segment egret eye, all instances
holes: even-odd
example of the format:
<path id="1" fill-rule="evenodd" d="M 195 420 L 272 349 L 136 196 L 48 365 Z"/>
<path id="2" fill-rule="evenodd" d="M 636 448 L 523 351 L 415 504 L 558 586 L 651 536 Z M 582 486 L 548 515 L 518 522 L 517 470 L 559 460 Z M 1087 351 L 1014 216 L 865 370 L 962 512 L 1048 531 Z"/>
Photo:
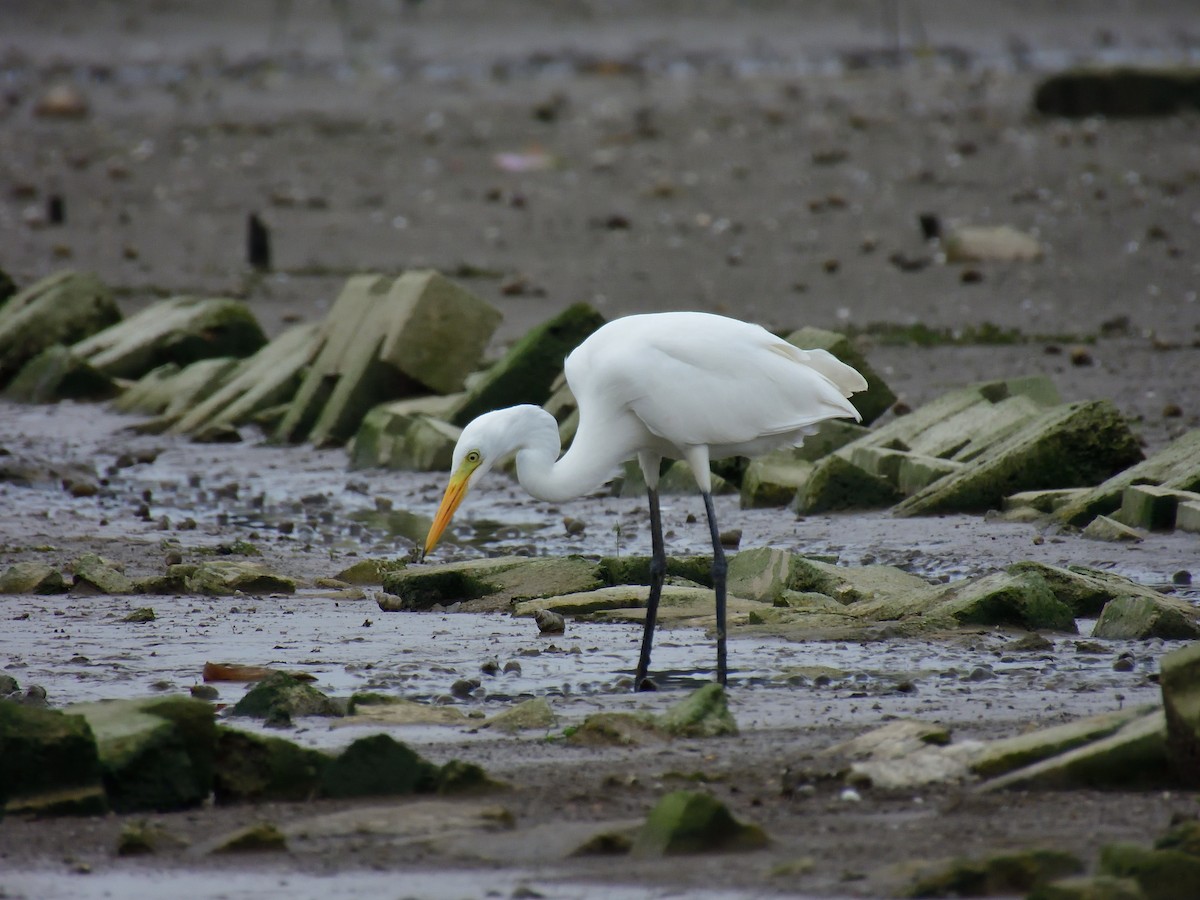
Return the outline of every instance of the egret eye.
<path id="1" fill-rule="evenodd" d="M 481 458 L 480 452 L 476 450 L 472 450 L 466 455 L 465 460 L 470 463 L 478 463 Z"/>

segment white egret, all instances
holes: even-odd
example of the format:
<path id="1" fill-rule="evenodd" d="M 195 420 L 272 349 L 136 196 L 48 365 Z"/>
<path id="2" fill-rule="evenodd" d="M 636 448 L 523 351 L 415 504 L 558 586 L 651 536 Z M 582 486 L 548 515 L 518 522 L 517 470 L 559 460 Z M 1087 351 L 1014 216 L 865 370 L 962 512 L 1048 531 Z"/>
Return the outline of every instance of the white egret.
<path id="1" fill-rule="evenodd" d="M 609 480 L 619 464 L 636 457 L 647 485 L 652 539 L 651 579 L 642 644 L 635 679 L 635 690 L 646 688 L 652 640 L 666 567 L 658 491 L 660 464 L 664 458 L 687 460 L 705 503 L 713 550 L 712 574 L 716 601 L 717 679 L 726 683 L 726 565 L 711 493 L 710 460 L 733 456 L 754 456 L 786 445 L 799 445 L 821 420 L 842 417 L 862 419 L 847 397 L 868 387 L 861 374 L 824 350 L 802 350 L 755 324 L 697 311 L 625 316 L 605 324 L 577 347 L 565 360 L 565 375 L 579 407 L 578 429 L 568 451 L 559 458 L 561 447 L 556 419 L 538 406 L 520 405 L 483 414 L 464 427 L 453 454 L 451 477 L 427 538 L 425 554 L 434 548 L 472 483 L 514 452 L 521 486 L 535 498 L 554 503 L 588 493 Z"/>

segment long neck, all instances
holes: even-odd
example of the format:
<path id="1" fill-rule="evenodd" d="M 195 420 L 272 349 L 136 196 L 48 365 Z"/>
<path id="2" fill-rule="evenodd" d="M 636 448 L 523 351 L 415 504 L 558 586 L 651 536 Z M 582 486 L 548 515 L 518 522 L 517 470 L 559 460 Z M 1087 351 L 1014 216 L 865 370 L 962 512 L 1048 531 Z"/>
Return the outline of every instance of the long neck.
<path id="1" fill-rule="evenodd" d="M 596 489 L 607 481 L 617 464 L 624 459 L 620 450 L 600 442 L 576 439 L 566 454 L 558 458 L 561 446 L 556 422 L 550 414 L 539 408 L 531 407 L 527 418 L 523 416 L 520 448 L 516 455 L 517 474 L 522 487 L 534 497 L 545 501 L 558 502 L 576 497 Z"/>

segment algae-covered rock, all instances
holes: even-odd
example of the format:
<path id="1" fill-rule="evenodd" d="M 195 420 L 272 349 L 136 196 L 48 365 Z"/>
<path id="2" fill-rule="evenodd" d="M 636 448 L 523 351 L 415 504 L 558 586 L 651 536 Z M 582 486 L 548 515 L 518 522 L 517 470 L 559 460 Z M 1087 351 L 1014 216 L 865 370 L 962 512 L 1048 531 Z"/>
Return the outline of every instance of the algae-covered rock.
<path id="1" fill-rule="evenodd" d="M 1150 484 L 1178 490 L 1193 491 L 1200 490 L 1200 429 L 1194 429 L 1179 437 L 1150 457 L 1121 471 L 1065 504 L 1056 513 L 1056 517 L 1066 523 L 1083 526 L 1097 515 L 1112 513 L 1120 507 L 1125 489 L 1133 484 Z"/>
<path id="2" fill-rule="evenodd" d="M 479 765 L 452 759 L 436 771 L 436 793 L 443 796 L 474 796 L 507 790 L 509 785 L 493 778 Z"/>
<path id="3" fill-rule="evenodd" d="M 83 716 L 22 705 L 0 699 L 0 813 L 33 813 L 39 815 L 79 814 L 92 815 L 106 812 L 108 805 L 103 784 L 99 753 L 91 728 Z"/>
<path id="4" fill-rule="evenodd" d="M 1200 880 L 1200 857 L 1172 849 L 1153 849 L 1130 843 L 1114 843 L 1101 848 L 1098 868 L 1100 873 L 1135 880 L 1147 900 L 1194 900 Z"/>
<path id="5" fill-rule="evenodd" d="M 135 584 L 108 561 L 93 553 L 86 553 L 72 563 L 74 578 L 71 591 L 97 593 L 105 595 L 128 595 L 135 591 Z"/>
<path id="6" fill-rule="evenodd" d="M 678 791 L 665 795 L 651 811 L 632 843 L 631 854 L 640 857 L 657 857 L 666 855 L 742 851 L 764 848 L 769 842 L 764 831 L 757 826 L 738 821 L 720 801 L 705 792 Z"/>
<path id="7" fill-rule="evenodd" d="M 669 734 L 676 737 L 702 738 L 738 734 L 737 724 L 728 708 L 727 696 L 723 685 L 714 683 L 702 687 L 693 692 L 686 698 L 673 706 L 659 717 L 659 725 Z"/>
<path id="8" fill-rule="evenodd" d="M 1068 605 L 1078 617 L 1097 617 L 1109 601 L 1120 597 L 1137 598 L 1163 599 L 1163 595 L 1153 589 L 1111 572 L 1076 566 L 1066 568 L 1033 561 L 1021 561 L 1008 567 L 1007 572 L 1035 575 L 1045 581 L 1057 598 Z"/>
<path id="9" fill-rule="evenodd" d="M 1145 639 L 1155 637 L 1170 640 L 1186 640 L 1200 637 L 1200 611 L 1186 602 L 1176 598 L 1139 596 L 1121 596 L 1106 603 L 1093 631 L 1093 637 L 1112 639 Z"/>
<path id="10" fill-rule="evenodd" d="M 650 585 L 651 557 L 640 555 L 615 557 L 602 557 L 599 564 L 599 571 L 604 583 L 610 586 L 621 585 Z M 681 579 L 701 585 L 712 587 L 711 562 L 711 556 L 672 557 L 667 557 L 665 577 L 669 579 Z"/>
<path id="11" fill-rule="evenodd" d="M 806 482 L 815 464 L 807 460 L 794 459 L 788 451 L 777 451 L 750 461 L 743 475 L 740 494 L 740 504 L 742 508 L 780 507 L 789 505 Z"/>
<path id="12" fill-rule="evenodd" d="M 1156 849 L 1174 849 L 1200 858 L 1200 819 L 1192 818 L 1174 823 L 1167 831 L 1156 840 L 1154 845 Z"/>
<path id="13" fill-rule="evenodd" d="M 353 585 L 381 585 L 384 575 L 389 572 L 402 570 L 407 566 L 407 562 L 403 560 L 392 560 L 366 559 L 355 563 L 337 573 L 335 579 Z"/>
<path id="14" fill-rule="evenodd" d="M 1056 597 L 1044 580 L 1034 575 L 997 572 L 979 579 L 972 579 L 954 585 L 942 597 L 936 608 L 936 614 L 949 616 L 962 625 L 1010 625 L 1032 630 L 1047 629 L 1075 633 L 1076 629 L 1073 610 Z"/>
<path id="15" fill-rule="evenodd" d="M 987 742 L 970 764 L 972 771 L 984 777 L 995 777 L 1050 758 L 1112 735 L 1129 723 L 1147 714 L 1150 710 L 1133 708 L 1084 718 L 1079 720 Z"/>
<path id="16" fill-rule="evenodd" d="M 461 405 L 451 418 L 453 424 L 462 426 L 482 413 L 495 409 L 523 403 L 541 405 L 549 399 L 553 382 L 562 370 L 566 356 L 606 321 L 599 313 L 585 304 L 575 304 L 553 318 L 528 332 L 469 389 Z"/>
<path id="17" fill-rule="evenodd" d="M 230 711 L 232 716 L 246 716 L 271 720 L 285 720 L 297 716 L 340 716 L 345 713 L 341 707 L 318 689 L 288 673 L 276 672 L 254 685 Z"/>
<path id="18" fill-rule="evenodd" d="M 897 398 L 882 378 L 869 364 L 864 356 L 845 335 L 809 326 L 800 329 L 788 335 L 786 341 L 804 350 L 823 349 L 857 370 L 867 382 L 867 391 L 854 394 L 852 402 L 860 414 L 864 425 L 869 425 L 890 408 Z"/>
<path id="19" fill-rule="evenodd" d="M 436 393 L 447 394 L 462 390 L 465 377 L 478 368 L 481 356 L 501 319 L 500 312 L 456 283 L 431 270 L 413 270 L 402 274 L 391 287 L 387 301 L 392 308 L 387 337 L 380 349 L 379 359 Z"/>
<path id="20" fill-rule="evenodd" d="M 1147 484 L 1133 484 L 1123 489 L 1121 506 L 1115 516 L 1121 523 L 1133 527 L 1154 530 L 1169 530 L 1175 528 L 1177 509 L 1181 503 L 1200 502 L 1200 493 Z"/>
<path id="21" fill-rule="evenodd" d="M 267 342 L 262 329 L 245 303 L 233 299 L 178 296 L 155 303 L 120 323 L 72 345 L 71 351 L 105 374 L 116 377 L 138 379 L 157 367 L 172 362 L 181 366 L 212 357 L 245 357 L 255 352 Z"/>
<path id="22" fill-rule="evenodd" d="M 201 803 L 211 792 L 217 733 L 211 704 L 187 697 L 171 697 L 78 704 L 67 710 L 85 718 L 95 736 L 107 794 L 112 807 L 119 812 L 146 810 L 164 811 L 185 808 Z"/>
<path id="23" fill-rule="evenodd" d="M 92 275 L 67 271 L 48 276 L 9 298 L 0 309 L 0 386 L 6 385 L 28 363 L 44 351 L 56 345 L 71 345 L 120 321 L 121 315 L 108 288 Z"/>
<path id="24" fill-rule="evenodd" d="M 1200 784 L 1200 641 L 1163 655 L 1160 662 L 1160 677 L 1168 734 L 1168 751 L 1175 770 L 1184 782 L 1191 785 Z"/>
<path id="25" fill-rule="evenodd" d="M 408 471 L 444 471 L 450 468 L 453 454 L 461 429 L 432 416 L 423 414 L 396 414 L 387 404 L 373 408 L 363 420 L 355 436 L 350 462 L 350 469 L 377 467 Z"/>
<path id="26" fill-rule="evenodd" d="M 0 594 L 39 594 L 43 595 L 65 593 L 69 589 L 60 570 L 46 564 L 34 561 L 26 561 L 13 564 L 0 575 Z"/>
<path id="27" fill-rule="evenodd" d="M 1026 900 L 1147 900 L 1135 880 L 1105 875 L 1093 875 L 1060 879 L 1040 885 L 1030 892 Z"/>
<path id="28" fill-rule="evenodd" d="M 1164 715 L 1159 711 L 1143 715 L 1127 723 L 1111 735 L 1009 772 L 984 783 L 980 790 L 991 791 L 1011 788 L 1030 789 L 1162 787 L 1171 783 L 1166 746 L 1166 727 Z"/>
<path id="29" fill-rule="evenodd" d="M 662 730 L 655 716 L 646 713 L 598 712 L 587 716 L 582 724 L 568 734 L 569 743 L 591 747 L 630 747 L 664 742 L 669 736 Z"/>
<path id="30" fill-rule="evenodd" d="M 530 730 L 547 731 L 556 724 L 557 718 L 545 698 L 538 697 L 529 699 L 489 717 L 482 723 L 481 728 L 492 728 L 500 731 L 511 732 Z"/>
<path id="31" fill-rule="evenodd" d="M 198 565 L 186 578 L 186 587 L 189 592 L 215 596 L 222 596 L 240 593 L 249 594 L 294 593 L 296 589 L 296 580 L 272 572 L 258 564 L 231 560 L 211 560 Z"/>
<path id="32" fill-rule="evenodd" d="M 114 401 L 113 406 L 120 411 L 148 415 L 159 415 L 172 422 L 214 394 L 239 367 L 240 358 L 225 356 L 202 359 L 183 367 L 175 363 L 168 363 L 153 369 L 132 385 Z"/>
<path id="33" fill-rule="evenodd" d="M 384 575 L 383 591 L 401 598 L 403 609 L 418 610 L 465 601 L 483 600 L 492 608 L 506 608 L 513 600 L 556 596 L 595 589 L 603 585 L 596 564 L 579 557 L 533 559 L 518 557 L 502 557 L 493 559 L 471 560 L 440 565 L 414 566 Z"/>
<path id="34" fill-rule="evenodd" d="M 213 789 L 215 801 L 220 804 L 305 801 L 317 796 L 321 775 L 332 758 L 327 753 L 303 747 L 279 737 L 265 737 L 223 727 L 218 729 L 214 765 Z"/>
<path id="35" fill-rule="evenodd" d="M 800 514 L 809 514 L 847 509 L 866 509 L 888 507 L 902 498 L 899 490 L 888 480 L 872 474 L 839 454 L 832 454 L 817 463 L 796 495 L 793 508 Z"/>
<path id="36" fill-rule="evenodd" d="M 4 397 L 17 402 L 46 404 L 66 400 L 89 402 L 108 400 L 120 393 L 120 388 L 112 378 L 94 368 L 59 343 L 46 349 L 24 365 L 4 390 Z"/>
<path id="37" fill-rule="evenodd" d="M 939 480 L 900 503 L 894 511 L 900 516 L 956 511 L 980 511 L 999 507 L 1005 497 L 1023 490 L 1084 486 L 1099 483 L 1121 469 L 1141 459 L 1141 452 L 1126 422 L 1113 405 L 1106 400 L 1064 405 L 1049 410 L 1005 440 L 989 449 L 970 466 Z"/>
<path id="38" fill-rule="evenodd" d="M 355 740 L 323 769 L 320 780 L 321 796 L 332 798 L 349 798 L 371 796 L 409 794 L 437 789 L 438 769 L 406 745 L 396 741 L 384 733 Z"/>
<path id="39" fill-rule="evenodd" d="M 919 878 L 903 895 L 914 898 L 991 896 L 1024 893 L 1056 879 L 1084 872 L 1084 865 L 1077 857 L 1064 851 L 1047 849 L 1033 849 L 1011 853 L 1002 853 L 976 860 L 957 859 Z"/>
<path id="40" fill-rule="evenodd" d="M 1143 538 L 1142 534 L 1134 528 L 1103 515 L 1098 515 L 1082 530 L 1082 535 L 1087 538 L 1100 541 L 1134 543 L 1141 542 Z"/>
<path id="41" fill-rule="evenodd" d="M 268 852 L 282 852 L 288 850 L 286 836 L 273 822 L 260 822 L 244 827 L 220 838 L 207 851 L 214 854 L 238 854 Z"/>

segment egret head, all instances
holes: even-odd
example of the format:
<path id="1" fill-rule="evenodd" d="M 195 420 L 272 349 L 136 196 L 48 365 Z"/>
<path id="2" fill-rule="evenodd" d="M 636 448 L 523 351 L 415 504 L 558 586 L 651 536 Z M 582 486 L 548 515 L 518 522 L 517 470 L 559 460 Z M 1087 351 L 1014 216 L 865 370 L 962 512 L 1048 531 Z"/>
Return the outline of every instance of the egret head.
<path id="1" fill-rule="evenodd" d="M 426 539 L 424 553 L 432 551 L 473 483 L 513 449 L 504 438 L 505 429 L 494 413 L 488 413 L 470 422 L 463 430 L 456 444 L 452 458 L 451 477 Z"/>

